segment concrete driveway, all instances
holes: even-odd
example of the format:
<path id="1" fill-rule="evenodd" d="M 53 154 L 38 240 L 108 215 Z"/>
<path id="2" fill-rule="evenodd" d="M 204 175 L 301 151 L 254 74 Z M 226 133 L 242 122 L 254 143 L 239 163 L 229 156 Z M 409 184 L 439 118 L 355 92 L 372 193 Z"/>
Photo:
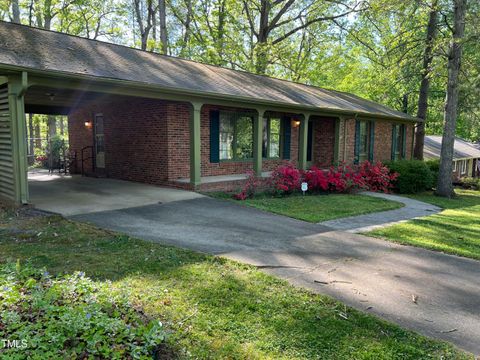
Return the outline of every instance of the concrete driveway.
<path id="1" fill-rule="evenodd" d="M 417 248 L 398 245 L 352 233 L 336 231 L 321 225 L 308 223 L 264 212 L 225 201 L 202 197 L 188 200 L 74 216 L 76 220 L 89 222 L 105 228 L 126 233 L 136 237 L 223 256 L 258 266 L 264 270 L 319 293 L 330 295 L 356 308 L 376 315 L 431 337 L 445 339 L 470 352 L 480 355 L 480 263 L 476 261 Z"/>
<path id="2" fill-rule="evenodd" d="M 39 169 L 28 173 L 30 200 L 37 208 L 67 216 L 100 211 L 106 211 L 175 201 L 198 198 L 203 196 L 198 193 L 119 180 L 103 178 L 83 177 L 79 175 L 61 175 L 57 173 L 49 174 L 47 170 Z"/>

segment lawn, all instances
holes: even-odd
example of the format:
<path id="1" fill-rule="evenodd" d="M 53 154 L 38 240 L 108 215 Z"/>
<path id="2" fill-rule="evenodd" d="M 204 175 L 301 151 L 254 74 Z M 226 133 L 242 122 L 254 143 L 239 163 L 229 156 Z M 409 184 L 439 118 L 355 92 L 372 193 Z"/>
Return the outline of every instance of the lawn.
<path id="1" fill-rule="evenodd" d="M 76 271 L 81 271 L 98 283 L 105 283 L 113 288 L 125 290 L 131 302 L 147 316 L 161 321 L 168 330 L 167 344 L 179 358 L 241 359 L 409 359 L 430 358 L 457 359 L 468 357 L 446 343 L 426 338 L 350 308 L 332 299 L 292 287 L 287 283 L 252 267 L 220 258 L 139 240 L 86 225 L 69 221 L 57 216 L 35 217 L 24 215 L 18 217 L 4 214 L 0 219 L 0 263 L 19 260 L 37 268 L 46 267 L 50 274 L 72 274 Z"/>
<path id="2" fill-rule="evenodd" d="M 242 201 L 233 200 L 231 194 L 221 193 L 208 194 L 217 198 L 229 199 L 236 202 L 262 210 L 314 223 L 335 219 L 400 208 L 403 204 L 392 201 L 359 194 L 328 194 L 324 195 L 310 194 L 305 196 L 301 195 L 293 195 L 282 197 L 276 197 L 265 195 L 259 195 L 253 199 L 249 199 Z"/>
<path id="3" fill-rule="evenodd" d="M 444 209 L 441 213 L 385 228 L 372 231 L 367 234 L 400 243 L 417 246 L 480 260 L 480 191 L 456 189 L 458 196 L 452 199 L 437 197 L 430 192 L 409 196 L 415 199 L 436 205 Z"/>

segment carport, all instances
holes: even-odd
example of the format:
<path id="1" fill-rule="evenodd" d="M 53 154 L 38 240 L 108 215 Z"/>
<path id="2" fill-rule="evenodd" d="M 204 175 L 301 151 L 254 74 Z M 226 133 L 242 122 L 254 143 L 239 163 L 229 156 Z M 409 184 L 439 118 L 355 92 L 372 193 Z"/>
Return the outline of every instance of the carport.
<path id="1" fill-rule="evenodd" d="M 30 76 L 27 72 L 1 71 L 5 75 L 0 77 L 0 197 L 15 204 L 26 204 L 30 202 L 29 186 L 27 170 L 26 118 L 25 113 L 34 113 L 58 115 L 67 115 L 71 109 L 78 103 L 102 96 L 102 93 L 87 90 L 96 86 L 90 82 L 74 82 L 70 80 L 56 80 Z M 42 193 L 51 195 L 51 200 L 62 193 L 70 182 L 58 176 L 50 176 L 49 182 L 43 182 Z M 38 190 L 38 174 L 32 176 L 35 184 L 33 191 Z M 101 181 L 93 178 L 81 180 L 90 183 L 96 182 L 101 187 Z M 39 197 L 35 195 L 33 199 L 41 200 L 43 195 Z M 118 90 L 112 86 L 108 89 L 112 91 Z M 69 179 L 76 179 L 76 176 Z"/>
<path id="2" fill-rule="evenodd" d="M 86 177 L 79 175 L 49 174 L 47 170 L 41 170 L 29 171 L 28 178 L 31 202 L 39 209 L 60 214 L 64 216 L 70 216 L 95 212 L 118 210 L 156 204 L 164 204 L 176 201 L 189 200 L 203 196 L 194 192 L 162 187 L 114 179 Z"/>

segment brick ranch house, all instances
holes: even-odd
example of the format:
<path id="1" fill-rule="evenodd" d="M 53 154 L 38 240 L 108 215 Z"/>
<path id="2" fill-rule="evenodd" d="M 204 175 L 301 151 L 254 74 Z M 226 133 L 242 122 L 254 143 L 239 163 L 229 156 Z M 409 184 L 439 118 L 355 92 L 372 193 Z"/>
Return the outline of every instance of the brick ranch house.
<path id="1" fill-rule="evenodd" d="M 20 203 L 28 203 L 28 189 L 26 171 L 25 113 L 68 114 L 70 146 L 77 154 L 77 172 L 82 168 L 81 153 L 93 149 L 94 162 L 82 164 L 94 174 L 114 178 L 160 185 L 170 185 L 194 189 L 227 189 L 237 186 L 249 168 L 261 176 L 286 160 L 304 169 L 312 165 L 324 167 L 340 162 L 357 163 L 365 160 L 380 161 L 412 157 L 414 125 L 419 119 L 354 95 L 199 63 L 116 45 L 10 23 L 0 22 L 0 163 L 0 195 Z"/>

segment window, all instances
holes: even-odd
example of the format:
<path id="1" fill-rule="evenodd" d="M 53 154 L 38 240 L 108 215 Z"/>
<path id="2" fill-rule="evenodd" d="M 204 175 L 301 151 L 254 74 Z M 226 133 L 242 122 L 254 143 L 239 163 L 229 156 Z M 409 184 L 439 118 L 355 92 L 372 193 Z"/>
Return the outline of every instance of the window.
<path id="1" fill-rule="evenodd" d="M 370 135 L 370 126 L 371 126 L 370 122 L 366 121 L 360 121 L 359 130 L 359 135 L 358 133 L 359 139 L 359 160 L 360 164 L 362 162 L 370 159 L 370 140 L 371 142 Z"/>
<path id="2" fill-rule="evenodd" d="M 253 116 L 231 112 L 220 112 L 219 119 L 219 150 L 220 160 L 238 160 L 249 159 L 253 157 Z"/>
<path id="3" fill-rule="evenodd" d="M 452 171 L 455 172 L 457 171 L 457 161 L 453 161 Z"/>
<path id="4" fill-rule="evenodd" d="M 263 118 L 263 130 L 262 153 L 262 157 L 267 158 L 280 158 L 280 142 L 281 126 L 281 122 L 280 118 Z"/>
<path id="5" fill-rule="evenodd" d="M 463 174 L 461 175 L 466 174 L 467 170 L 467 160 L 461 160 L 460 163 L 460 173 Z"/>
<path id="6" fill-rule="evenodd" d="M 392 144 L 392 160 L 396 160 L 403 159 L 404 155 L 404 142 L 405 130 L 404 125 L 396 124 L 397 125 L 393 125 Z"/>

